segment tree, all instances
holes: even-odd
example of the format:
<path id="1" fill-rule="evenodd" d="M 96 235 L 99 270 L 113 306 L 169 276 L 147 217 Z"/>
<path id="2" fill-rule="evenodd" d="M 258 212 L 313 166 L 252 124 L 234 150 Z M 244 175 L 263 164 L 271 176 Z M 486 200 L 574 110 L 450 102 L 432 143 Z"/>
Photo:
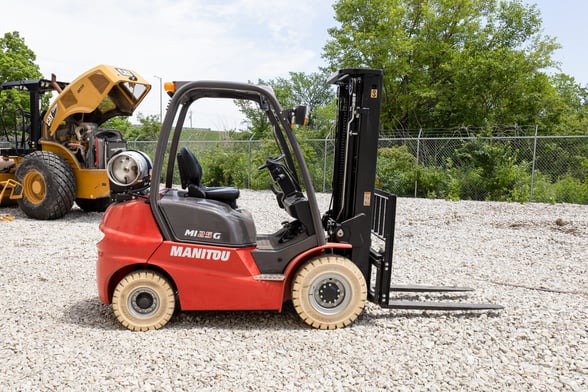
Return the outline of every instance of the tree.
<path id="1" fill-rule="evenodd" d="M 298 105 L 303 104 L 309 106 L 312 113 L 316 114 L 316 121 L 313 123 L 327 128 L 329 122 L 326 117 L 333 113 L 333 110 L 324 108 L 332 104 L 334 97 L 334 91 L 328 83 L 326 71 L 307 74 L 302 72 L 290 72 L 290 78 L 284 78 L 280 77 L 268 81 L 258 80 L 258 84 L 271 86 L 274 91 L 278 100 L 283 108 L 292 108 Z M 245 115 L 246 119 L 247 130 L 255 134 L 253 138 L 258 139 L 269 137 L 270 125 L 265 114 L 252 101 L 237 101 L 236 103 L 240 111 Z"/>
<path id="2" fill-rule="evenodd" d="M 588 127 L 588 88 L 580 86 L 572 76 L 561 73 L 550 76 L 550 83 L 555 90 L 550 90 L 549 100 L 544 110 L 541 114 L 538 122 L 540 128 L 547 129 L 550 134 L 585 134 Z"/>
<path id="3" fill-rule="evenodd" d="M 0 38 L 0 80 L 3 81 L 17 80 L 36 79 L 42 76 L 38 65 L 35 64 L 36 56 L 32 50 L 28 48 L 23 37 L 21 37 L 17 31 L 10 33 L 5 33 L 3 38 Z"/>
<path id="4" fill-rule="evenodd" d="M 334 6 L 339 27 L 329 29 L 330 39 L 325 46 L 323 55 L 329 62 L 332 68 L 364 66 L 383 69 L 385 74 L 382 127 L 401 129 L 406 133 L 421 128 L 446 128 L 464 125 L 533 124 L 549 109 L 550 97 L 555 93 L 545 70 L 555 65 L 551 57 L 558 46 L 553 38 L 542 35 L 540 13 L 535 5 L 525 5 L 519 0 L 504 1 L 484 0 L 339 0 Z"/>
<path id="5" fill-rule="evenodd" d="M 27 47 L 24 40 L 17 31 L 10 33 L 5 33 L 0 40 L 0 83 L 7 81 L 34 79 L 38 79 L 42 77 L 39 66 L 35 64 L 36 56 L 32 50 Z M 27 93 L 13 89 L 0 92 L 0 126 L 7 130 L 12 130 L 16 126 L 15 121 L 15 112 L 18 108 L 29 112 L 30 108 L 29 96 Z M 49 97 L 45 97 L 44 103 L 45 107 L 48 103 Z"/>
<path id="6" fill-rule="evenodd" d="M 320 72 L 314 72 L 309 74 L 301 72 L 289 72 L 290 79 L 280 78 L 276 79 L 275 85 L 284 86 L 283 91 L 289 93 L 289 97 L 283 97 L 289 106 L 293 106 L 299 104 L 307 105 L 312 109 L 328 104 L 334 99 L 334 95 L 332 87 L 328 83 L 328 75 L 325 71 Z"/>
<path id="7" fill-rule="evenodd" d="M 239 110 L 245 117 L 243 123 L 251 136 L 247 136 L 246 138 L 252 137 L 255 139 L 263 139 L 267 137 L 271 129 L 271 125 L 266 115 L 255 102 L 246 100 L 235 100 L 235 104 Z M 257 84 L 264 85 L 269 85 L 261 79 L 259 79 Z"/>
<path id="8" fill-rule="evenodd" d="M 110 128 L 118 130 L 122 133 L 123 137 L 130 134 L 132 128 L 132 125 L 128 117 L 118 116 L 110 119 L 100 126 L 106 128 Z"/>
<path id="9" fill-rule="evenodd" d="M 128 119 L 120 119 L 112 125 L 118 125 L 118 129 L 122 131 L 125 138 L 130 141 L 149 141 L 158 140 L 161 129 L 161 125 L 158 115 L 151 115 L 145 116 L 139 113 L 137 117 L 141 125 L 136 127 L 129 126 L 129 122 Z"/>

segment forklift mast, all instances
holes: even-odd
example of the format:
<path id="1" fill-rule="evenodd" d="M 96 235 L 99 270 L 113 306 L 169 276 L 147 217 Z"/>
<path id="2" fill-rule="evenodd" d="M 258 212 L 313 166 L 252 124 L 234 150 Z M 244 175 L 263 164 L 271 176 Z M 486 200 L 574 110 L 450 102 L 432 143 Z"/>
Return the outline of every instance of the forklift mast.
<path id="1" fill-rule="evenodd" d="M 338 86 L 338 110 L 336 127 L 331 209 L 327 212 L 325 224 L 330 241 L 337 242 L 345 241 L 353 245 L 349 258 L 358 266 L 369 283 L 369 260 L 372 207 L 374 202 L 375 180 L 379 130 L 379 123 L 381 108 L 383 71 L 372 69 L 344 69 L 337 72 L 329 82 Z"/>

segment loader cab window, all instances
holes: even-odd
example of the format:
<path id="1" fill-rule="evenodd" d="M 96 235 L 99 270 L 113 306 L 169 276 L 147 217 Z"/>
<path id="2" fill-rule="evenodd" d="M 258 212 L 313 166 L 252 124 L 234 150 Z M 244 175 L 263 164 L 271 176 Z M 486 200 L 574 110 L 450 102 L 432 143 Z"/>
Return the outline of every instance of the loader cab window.
<path id="1" fill-rule="evenodd" d="M 146 94 L 147 90 L 144 85 L 137 83 L 123 82 L 113 87 L 109 93 L 102 102 L 99 107 L 103 113 L 118 109 L 122 113 L 132 113 L 136 105 L 142 98 L 142 96 Z"/>
<path id="2" fill-rule="evenodd" d="M 110 97 L 111 96 L 106 96 L 98 106 L 98 108 L 102 113 L 106 113 L 116 109 L 116 105 Z"/>
<path id="3" fill-rule="evenodd" d="M 143 84 L 137 83 L 125 82 L 120 85 L 123 90 L 130 97 L 132 97 L 134 103 L 140 100 L 141 98 L 145 93 L 147 89 L 146 88 Z"/>

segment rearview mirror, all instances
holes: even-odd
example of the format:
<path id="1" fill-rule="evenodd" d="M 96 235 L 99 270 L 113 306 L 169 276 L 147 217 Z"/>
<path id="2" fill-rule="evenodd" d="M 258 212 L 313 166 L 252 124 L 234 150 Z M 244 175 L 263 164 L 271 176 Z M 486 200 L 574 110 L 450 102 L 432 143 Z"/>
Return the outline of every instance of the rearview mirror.
<path id="1" fill-rule="evenodd" d="M 297 125 L 302 126 L 308 125 L 309 119 L 309 107 L 305 105 L 297 105 L 293 110 L 293 123 Z"/>

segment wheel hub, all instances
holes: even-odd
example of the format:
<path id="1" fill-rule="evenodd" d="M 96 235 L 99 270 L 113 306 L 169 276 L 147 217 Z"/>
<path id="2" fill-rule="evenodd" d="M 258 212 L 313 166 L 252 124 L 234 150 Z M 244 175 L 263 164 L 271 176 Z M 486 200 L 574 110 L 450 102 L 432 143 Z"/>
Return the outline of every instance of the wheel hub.
<path id="1" fill-rule="evenodd" d="M 149 315 L 153 313 L 158 309 L 159 305 L 159 300 L 157 294 L 152 290 L 148 288 L 142 288 L 135 290 L 129 298 L 129 308 L 138 316 L 144 316 Z"/>
<path id="2" fill-rule="evenodd" d="M 332 308 L 336 307 L 341 304 L 341 303 L 345 297 L 345 288 L 341 281 L 332 277 L 330 277 L 321 281 L 316 287 L 314 291 L 314 297 L 319 305 L 325 308 Z"/>
<path id="3" fill-rule="evenodd" d="M 46 190 L 45 181 L 43 175 L 39 172 L 34 170 L 27 173 L 24 178 L 23 184 L 23 188 L 24 194 L 28 201 L 34 204 L 39 204 L 45 199 L 46 195 Z"/>

